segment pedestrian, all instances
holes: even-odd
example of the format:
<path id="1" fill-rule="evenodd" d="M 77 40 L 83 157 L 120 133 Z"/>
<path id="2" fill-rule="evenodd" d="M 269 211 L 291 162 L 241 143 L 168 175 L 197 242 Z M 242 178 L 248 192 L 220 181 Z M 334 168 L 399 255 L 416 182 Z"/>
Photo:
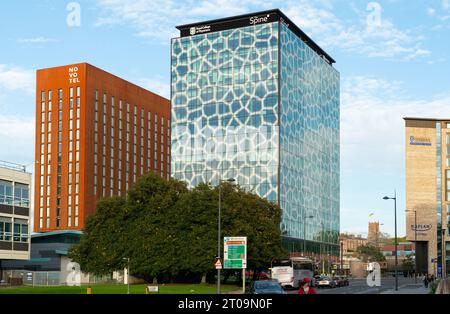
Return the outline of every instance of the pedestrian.
<path id="1" fill-rule="evenodd" d="M 422 281 L 423 279 L 423 281 L 425 288 L 428 288 L 428 275 L 424 275 Z"/>
<path id="2" fill-rule="evenodd" d="M 314 288 L 310 286 L 311 282 L 311 281 L 309 278 L 305 277 L 301 283 L 298 293 L 299 295 L 312 294 L 316 294 L 316 292 Z"/>
<path id="3" fill-rule="evenodd" d="M 436 290 L 435 294 L 450 294 L 450 278 L 448 278 L 440 281 L 436 289 Z"/>

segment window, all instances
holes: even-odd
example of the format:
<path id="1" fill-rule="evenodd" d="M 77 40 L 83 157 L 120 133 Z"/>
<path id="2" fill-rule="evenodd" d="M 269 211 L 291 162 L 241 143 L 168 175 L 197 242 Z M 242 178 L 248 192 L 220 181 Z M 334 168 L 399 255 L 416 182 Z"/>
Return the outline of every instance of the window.
<path id="1" fill-rule="evenodd" d="M 23 219 L 14 219 L 14 233 L 13 238 L 14 242 L 28 242 L 28 221 Z"/>
<path id="2" fill-rule="evenodd" d="M 46 209 L 46 227 L 49 228 L 50 226 L 50 209 L 48 206 Z"/>
<path id="3" fill-rule="evenodd" d="M 13 187 L 12 182 L 1 180 L 0 181 L 0 204 L 4 204 L 13 205 Z"/>
<path id="4" fill-rule="evenodd" d="M 68 215 L 67 226 L 70 227 L 71 227 L 72 223 L 71 219 L 72 215 L 72 210 L 70 205 L 68 208 Z"/>
<path id="5" fill-rule="evenodd" d="M 75 206 L 74 217 L 75 215 L 74 223 L 75 227 L 77 227 L 79 223 L 78 220 L 78 216 L 79 212 L 78 210 L 78 206 Z"/>
<path id="6" fill-rule="evenodd" d="M 446 187 L 447 193 L 447 201 L 450 201 L 450 170 L 446 170 L 446 177 L 447 183 Z"/>
<path id="7" fill-rule="evenodd" d="M 25 207 L 29 207 L 29 189 L 28 185 L 17 183 L 15 183 L 14 190 L 14 200 L 15 206 Z"/>
<path id="8" fill-rule="evenodd" d="M 5 217 L 0 217 L 0 241 L 11 241 L 11 237 L 12 237 L 11 231 L 12 225 L 11 218 Z"/>

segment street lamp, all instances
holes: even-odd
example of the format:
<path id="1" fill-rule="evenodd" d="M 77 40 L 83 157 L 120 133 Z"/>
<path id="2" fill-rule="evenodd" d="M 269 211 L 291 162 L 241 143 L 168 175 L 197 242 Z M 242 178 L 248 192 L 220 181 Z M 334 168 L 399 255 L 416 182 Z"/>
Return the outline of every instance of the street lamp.
<path id="1" fill-rule="evenodd" d="M 236 181 L 234 180 L 236 179 L 230 178 L 226 180 L 220 180 L 219 183 L 219 192 L 218 213 L 218 249 L 217 256 L 220 261 L 221 259 L 221 209 L 221 186 L 223 182 L 227 182 L 231 183 Z M 221 270 L 219 267 L 217 270 L 217 294 L 221 294 L 220 280 Z"/>
<path id="2" fill-rule="evenodd" d="M 324 233 L 324 226 L 323 222 L 319 223 L 321 224 L 321 228 L 320 251 L 320 261 L 322 265 L 322 273 L 323 275 L 325 271 L 324 270 L 324 260 L 322 254 L 323 235 Z"/>
<path id="3" fill-rule="evenodd" d="M 442 236 L 441 240 L 442 246 L 441 252 L 442 251 L 441 255 L 442 257 L 442 268 L 441 273 L 442 279 L 445 279 L 447 275 L 446 262 L 446 246 L 445 235 L 446 229 L 443 227 L 441 227 Z"/>
<path id="4" fill-rule="evenodd" d="M 414 212 L 414 236 L 415 254 L 415 282 L 417 285 L 417 275 L 418 271 L 417 266 L 417 214 L 416 210 L 405 210 L 405 212 Z"/>
<path id="5" fill-rule="evenodd" d="M 303 254 L 305 257 L 306 253 L 306 219 L 311 219 L 315 217 L 311 215 L 307 216 L 306 215 L 306 209 L 304 212 L 304 221 L 303 219 L 304 227 L 304 231 L 303 248 Z"/>
<path id="6" fill-rule="evenodd" d="M 394 200 L 394 204 L 395 226 L 395 291 L 398 291 L 398 275 L 397 271 L 398 265 L 398 259 L 397 240 L 397 217 L 396 212 L 397 214 L 396 205 L 396 200 L 397 200 L 396 196 L 396 192 L 394 192 L 394 197 L 391 198 L 386 196 L 382 198 L 385 200 Z"/>
<path id="7" fill-rule="evenodd" d="M 129 257 L 127 258 L 123 258 L 123 260 L 127 260 L 127 294 L 130 294 L 130 259 Z"/>

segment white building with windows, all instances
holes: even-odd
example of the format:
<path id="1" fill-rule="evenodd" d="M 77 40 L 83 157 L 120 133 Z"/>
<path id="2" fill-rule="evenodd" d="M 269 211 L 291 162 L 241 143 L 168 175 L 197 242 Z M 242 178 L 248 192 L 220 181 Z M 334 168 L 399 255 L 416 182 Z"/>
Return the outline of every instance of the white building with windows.
<path id="1" fill-rule="evenodd" d="M 0 161 L 0 269 L 2 260 L 28 260 L 30 257 L 30 201 L 31 179 L 31 173 L 26 172 L 25 166 Z"/>

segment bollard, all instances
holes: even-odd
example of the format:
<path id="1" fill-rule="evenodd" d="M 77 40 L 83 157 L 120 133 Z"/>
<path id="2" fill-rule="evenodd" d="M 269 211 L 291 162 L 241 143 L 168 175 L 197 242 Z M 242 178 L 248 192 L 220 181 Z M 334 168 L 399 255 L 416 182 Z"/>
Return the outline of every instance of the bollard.
<path id="1" fill-rule="evenodd" d="M 87 294 L 92 294 L 92 289 L 93 288 L 89 287 L 87 289 Z"/>

